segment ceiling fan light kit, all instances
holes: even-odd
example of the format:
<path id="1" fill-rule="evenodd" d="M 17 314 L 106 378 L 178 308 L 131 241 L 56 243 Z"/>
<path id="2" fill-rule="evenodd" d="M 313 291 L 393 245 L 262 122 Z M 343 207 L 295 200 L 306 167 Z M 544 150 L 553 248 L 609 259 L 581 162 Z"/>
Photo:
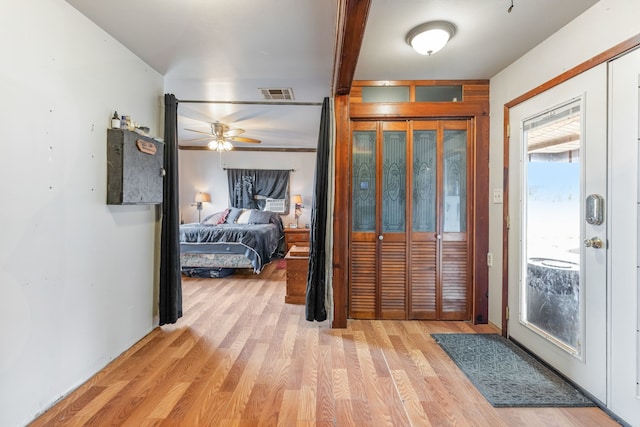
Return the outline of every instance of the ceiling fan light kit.
<path id="1" fill-rule="evenodd" d="M 452 23 L 445 21 L 431 21 L 417 26 L 410 31 L 406 37 L 406 42 L 413 47 L 416 52 L 423 55 L 431 55 L 442 49 L 446 44 L 455 34 L 456 28 Z"/>
<path id="2" fill-rule="evenodd" d="M 207 146 L 210 150 L 222 152 L 223 151 L 229 151 L 233 149 L 233 145 L 228 141 L 223 139 L 224 140 L 211 140 L 207 145 Z"/>

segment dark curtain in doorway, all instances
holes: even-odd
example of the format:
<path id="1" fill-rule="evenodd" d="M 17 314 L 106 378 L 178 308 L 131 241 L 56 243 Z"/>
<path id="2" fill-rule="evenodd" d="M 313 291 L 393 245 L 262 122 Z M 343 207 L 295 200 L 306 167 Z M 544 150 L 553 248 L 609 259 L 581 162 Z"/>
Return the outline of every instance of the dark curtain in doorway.
<path id="1" fill-rule="evenodd" d="M 162 225 L 159 296 L 159 324 L 162 325 L 176 322 L 178 318 L 182 317 L 182 299 L 179 236 L 178 158 L 177 139 L 177 109 L 178 103 L 176 97 L 172 94 L 165 94 L 164 165 L 166 173 L 164 181 L 162 212 Z"/>
<path id="2" fill-rule="evenodd" d="M 323 321 L 327 319 L 327 312 L 325 306 L 326 276 L 325 268 L 326 252 L 327 196 L 330 146 L 331 140 L 331 122 L 329 98 L 325 98 L 323 102 L 319 132 L 317 151 L 313 198 L 311 216 L 310 244 L 309 265 L 306 295 L 306 321 Z"/>

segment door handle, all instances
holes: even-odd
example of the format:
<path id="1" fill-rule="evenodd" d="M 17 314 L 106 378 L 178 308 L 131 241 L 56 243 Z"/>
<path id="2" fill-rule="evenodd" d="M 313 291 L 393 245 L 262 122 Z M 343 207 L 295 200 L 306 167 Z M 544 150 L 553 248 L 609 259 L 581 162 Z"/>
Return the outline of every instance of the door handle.
<path id="1" fill-rule="evenodd" d="M 596 237 L 592 237 L 591 239 L 585 239 L 584 242 L 585 247 L 591 247 L 595 249 L 599 249 L 603 247 L 603 242 L 600 238 Z"/>
<path id="2" fill-rule="evenodd" d="M 383 240 L 384 238 L 384 236 L 383 235 L 379 235 L 378 238 L 379 240 Z"/>

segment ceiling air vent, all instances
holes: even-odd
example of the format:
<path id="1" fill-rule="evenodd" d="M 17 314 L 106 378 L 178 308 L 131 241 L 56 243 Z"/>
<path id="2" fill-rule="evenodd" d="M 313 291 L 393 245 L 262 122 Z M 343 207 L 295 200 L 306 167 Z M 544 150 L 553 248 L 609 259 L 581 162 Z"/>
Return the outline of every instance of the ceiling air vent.
<path id="1" fill-rule="evenodd" d="M 291 88 L 258 88 L 266 100 L 294 100 L 293 92 Z"/>

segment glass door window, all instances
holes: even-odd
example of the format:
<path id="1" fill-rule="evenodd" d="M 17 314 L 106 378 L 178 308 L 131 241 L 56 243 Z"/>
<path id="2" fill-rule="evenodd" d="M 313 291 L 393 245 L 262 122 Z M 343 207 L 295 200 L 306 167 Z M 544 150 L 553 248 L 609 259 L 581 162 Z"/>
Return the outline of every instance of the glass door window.
<path id="1" fill-rule="evenodd" d="M 568 351 L 579 356 L 581 352 L 582 331 L 583 327 L 581 304 L 582 287 L 580 273 L 581 226 L 582 222 L 581 205 L 583 198 L 581 191 L 581 116 L 580 99 L 559 106 L 523 122 L 523 150 L 525 154 L 523 187 L 524 231 L 522 270 L 523 281 L 521 321 L 532 329 Z"/>

